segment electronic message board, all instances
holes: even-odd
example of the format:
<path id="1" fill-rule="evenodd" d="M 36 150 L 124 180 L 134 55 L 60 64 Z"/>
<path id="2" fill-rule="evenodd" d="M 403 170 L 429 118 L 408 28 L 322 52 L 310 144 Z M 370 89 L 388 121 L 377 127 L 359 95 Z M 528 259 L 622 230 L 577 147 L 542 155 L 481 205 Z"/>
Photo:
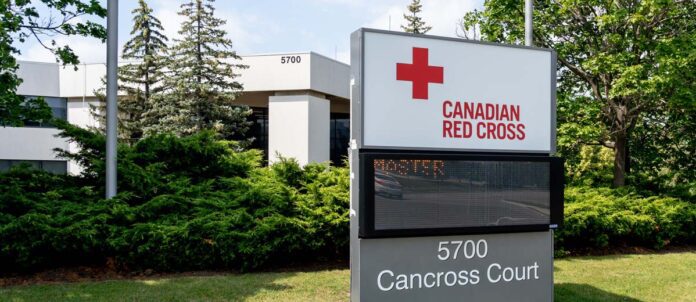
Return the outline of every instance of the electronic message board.
<path id="1" fill-rule="evenodd" d="M 360 157 L 362 189 L 360 208 L 361 215 L 360 232 L 361 237 L 461 234 L 546 230 L 557 227 L 562 219 L 563 195 L 561 188 L 563 179 L 562 160 L 556 157 L 540 156 L 424 154 L 389 152 L 363 152 Z"/>

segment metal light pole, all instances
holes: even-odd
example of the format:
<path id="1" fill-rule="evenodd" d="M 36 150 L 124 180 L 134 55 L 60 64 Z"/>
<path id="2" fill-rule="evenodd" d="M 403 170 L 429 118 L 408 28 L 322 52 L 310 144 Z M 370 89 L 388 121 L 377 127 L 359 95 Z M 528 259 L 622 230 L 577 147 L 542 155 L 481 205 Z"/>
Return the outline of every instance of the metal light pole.
<path id="1" fill-rule="evenodd" d="M 525 45 L 528 46 L 533 46 L 533 25 L 532 21 L 533 15 L 533 0 L 525 0 Z"/>
<path id="2" fill-rule="evenodd" d="M 106 94 L 106 193 L 106 198 L 109 199 L 116 195 L 117 191 L 117 126 L 117 97 L 118 85 L 117 81 L 118 47 L 118 0 L 107 0 L 107 71 Z"/>

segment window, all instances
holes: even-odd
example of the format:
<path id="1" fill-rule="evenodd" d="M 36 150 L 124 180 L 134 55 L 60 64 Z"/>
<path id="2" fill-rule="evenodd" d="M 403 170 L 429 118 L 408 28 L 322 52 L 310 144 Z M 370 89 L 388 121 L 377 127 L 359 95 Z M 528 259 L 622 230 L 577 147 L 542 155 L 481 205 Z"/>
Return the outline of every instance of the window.
<path id="1" fill-rule="evenodd" d="M 12 168 L 12 167 L 17 166 L 24 164 L 29 165 L 32 169 L 42 170 L 53 173 L 58 174 L 67 174 L 67 161 L 49 161 L 27 160 L 0 160 L 0 172 L 5 172 Z"/>
<path id="2" fill-rule="evenodd" d="M 348 153 L 347 151 L 349 142 L 350 135 L 349 124 L 350 126 L 349 114 L 339 113 L 331 113 L 330 118 L 330 159 L 333 165 L 342 165 L 344 160 Z M 252 108 L 253 112 L 249 119 L 253 123 L 245 135 L 246 138 L 254 138 L 250 148 L 257 149 L 263 151 L 265 163 L 268 156 L 269 130 L 268 108 Z"/>
<path id="3" fill-rule="evenodd" d="M 51 97 L 44 97 L 43 96 L 44 100 L 51 109 L 53 117 L 54 118 L 62 120 L 67 120 L 67 98 Z M 49 128 L 54 126 L 49 123 L 43 123 L 35 121 L 25 121 L 25 126 L 34 127 L 45 127 Z M 38 96 L 24 96 L 28 99 L 34 99 L 38 98 Z"/>
<path id="4" fill-rule="evenodd" d="M 268 127 L 268 108 L 252 108 L 253 112 L 248 119 L 253 123 L 246 134 L 246 138 L 254 138 L 250 148 L 259 150 L 263 151 L 263 159 L 265 163 L 268 155 L 268 138 L 269 134 Z"/>
<path id="5" fill-rule="evenodd" d="M 331 113 L 330 126 L 330 159 L 333 165 L 339 166 L 343 164 L 343 161 L 348 154 L 349 141 L 350 137 L 350 118 L 348 113 Z"/>

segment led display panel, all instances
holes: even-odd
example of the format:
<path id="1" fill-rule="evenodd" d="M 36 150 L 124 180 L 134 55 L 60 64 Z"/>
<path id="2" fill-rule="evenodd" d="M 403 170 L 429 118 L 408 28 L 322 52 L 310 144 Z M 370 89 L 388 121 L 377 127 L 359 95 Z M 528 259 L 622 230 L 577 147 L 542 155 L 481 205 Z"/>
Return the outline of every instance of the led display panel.
<path id="1" fill-rule="evenodd" d="M 543 156 L 509 156 L 415 155 L 393 153 L 389 154 L 371 154 L 363 156 L 366 174 L 363 208 L 367 214 L 363 233 L 378 234 L 438 234 L 442 231 L 455 233 L 499 230 L 503 231 L 525 231 L 531 228 L 547 228 L 559 220 L 557 213 L 562 200 L 562 162 L 558 158 Z"/>

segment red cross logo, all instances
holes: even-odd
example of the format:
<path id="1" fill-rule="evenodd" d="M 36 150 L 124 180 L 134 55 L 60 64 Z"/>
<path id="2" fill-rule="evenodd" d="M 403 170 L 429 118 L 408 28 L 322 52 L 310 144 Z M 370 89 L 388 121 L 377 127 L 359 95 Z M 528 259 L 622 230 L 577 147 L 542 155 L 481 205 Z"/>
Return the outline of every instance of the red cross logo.
<path id="1" fill-rule="evenodd" d="M 443 77 L 443 72 L 444 68 L 440 66 L 428 66 L 428 49 L 413 47 L 413 55 L 412 64 L 401 63 L 397 63 L 397 73 L 396 78 L 400 81 L 412 81 L 412 97 L 416 99 L 428 100 L 428 83 L 437 83 L 441 84 L 444 82 Z"/>

